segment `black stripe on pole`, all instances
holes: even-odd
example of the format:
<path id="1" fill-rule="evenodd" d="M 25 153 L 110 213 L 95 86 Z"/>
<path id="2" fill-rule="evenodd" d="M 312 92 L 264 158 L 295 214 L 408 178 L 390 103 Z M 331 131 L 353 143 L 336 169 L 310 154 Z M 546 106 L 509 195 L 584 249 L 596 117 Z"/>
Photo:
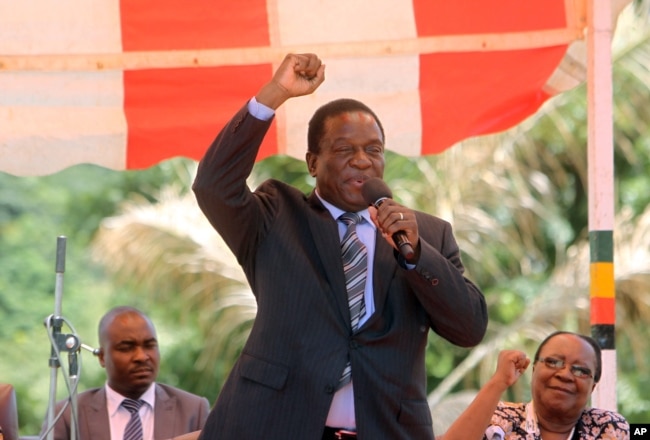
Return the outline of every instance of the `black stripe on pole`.
<path id="1" fill-rule="evenodd" d="M 598 342 L 601 349 L 606 350 L 615 350 L 615 325 L 593 324 L 591 328 L 592 337 Z"/>

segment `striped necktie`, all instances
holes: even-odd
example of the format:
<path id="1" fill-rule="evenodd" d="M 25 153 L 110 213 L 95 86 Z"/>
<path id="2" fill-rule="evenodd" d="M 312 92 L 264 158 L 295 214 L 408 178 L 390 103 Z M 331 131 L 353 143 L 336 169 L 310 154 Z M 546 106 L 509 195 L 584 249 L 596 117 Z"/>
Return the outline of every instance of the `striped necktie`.
<path id="1" fill-rule="evenodd" d="M 126 426 L 124 431 L 123 440 L 143 440 L 143 429 L 139 413 L 140 407 L 144 404 L 144 400 L 135 400 L 127 398 L 122 401 L 121 405 L 131 413 L 131 417 Z"/>
<path id="2" fill-rule="evenodd" d="M 356 229 L 357 224 L 363 220 L 362 217 L 355 213 L 344 213 L 338 219 L 348 226 L 341 242 L 342 260 L 346 282 L 346 286 L 350 311 L 351 327 L 353 332 L 357 330 L 360 318 L 365 314 L 365 305 L 364 296 L 367 273 L 367 251 L 365 246 L 360 240 L 357 234 Z M 351 378 L 351 366 L 349 360 L 340 379 L 339 388 L 350 382 Z"/>

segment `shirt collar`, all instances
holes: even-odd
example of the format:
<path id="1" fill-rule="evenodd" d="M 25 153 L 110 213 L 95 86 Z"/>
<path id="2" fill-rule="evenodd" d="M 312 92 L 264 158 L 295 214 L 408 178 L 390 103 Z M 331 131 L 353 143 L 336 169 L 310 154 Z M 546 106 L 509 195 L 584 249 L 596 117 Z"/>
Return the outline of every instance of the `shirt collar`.
<path id="1" fill-rule="evenodd" d="M 106 383 L 105 387 L 107 400 L 107 407 L 109 415 L 114 415 L 120 407 L 121 404 L 125 397 L 113 389 Z M 148 389 L 141 395 L 139 399 L 142 400 L 149 405 L 149 407 L 153 409 L 155 406 L 155 383 L 152 383 Z"/>
<path id="2" fill-rule="evenodd" d="M 320 195 L 316 189 L 315 193 L 321 202 L 327 209 L 336 221 L 343 213 L 347 212 L 337 207 L 323 199 Z M 376 228 L 370 217 L 369 211 L 367 208 L 363 210 L 356 212 L 359 215 L 364 218 L 367 223 L 374 229 Z"/>

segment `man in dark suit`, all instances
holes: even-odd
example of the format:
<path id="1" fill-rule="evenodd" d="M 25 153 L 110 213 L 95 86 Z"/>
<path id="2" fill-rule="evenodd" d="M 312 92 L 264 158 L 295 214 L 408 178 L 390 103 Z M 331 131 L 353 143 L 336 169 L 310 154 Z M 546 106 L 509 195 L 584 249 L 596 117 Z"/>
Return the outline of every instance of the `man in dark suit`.
<path id="1" fill-rule="evenodd" d="M 132 415 L 136 424 L 139 418 L 138 430 L 142 432 L 142 440 L 161 440 L 200 430 L 206 421 L 209 411 L 209 403 L 207 399 L 165 384 L 155 382 L 159 370 L 160 356 L 155 328 L 152 322 L 144 313 L 132 307 L 120 306 L 109 311 L 101 319 L 99 325 L 99 336 L 100 348 L 98 353 L 100 364 L 106 369 L 107 381 L 105 386 L 80 393 L 77 400 L 78 413 L 77 440 L 122 440 Z M 71 436 L 71 408 L 69 403 L 60 420 L 54 426 L 54 440 L 69 440 Z M 122 404 L 125 399 L 132 399 L 142 405 L 133 414 Z M 68 401 L 57 402 L 55 414 L 59 412 Z M 42 428 L 41 437 L 48 430 L 47 421 Z"/>
<path id="2" fill-rule="evenodd" d="M 382 177 L 384 169 L 384 132 L 378 117 L 362 102 L 346 99 L 334 101 L 318 109 L 309 123 L 306 164 L 317 185 L 309 196 L 273 178 L 251 192 L 245 183 L 276 109 L 289 98 L 310 94 L 324 81 L 324 66 L 315 54 L 288 54 L 270 80 L 221 131 L 201 161 L 193 187 L 201 209 L 237 257 L 257 298 L 258 312 L 249 337 L 212 410 L 199 439 L 281 439 L 310 440 L 346 438 L 369 439 L 433 439 L 432 420 L 426 397 L 425 352 L 429 329 L 456 345 L 468 347 L 480 343 L 487 327 L 486 303 L 480 290 L 465 277 L 459 250 L 448 222 L 421 212 L 416 212 L 388 198 L 377 209 L 364 200 L 361 190 L 364 181 Z M 347 266 L 341 252 L 348 227 L 338 217 L 348 211 L 363 219 L 355 227 L 363 248 L 363 308 L 357 323 L 348 303 Z M 403 230 L 416 252 L 408 261 L 398 253 L 391 236 Z M 348 365 L 351 369 L 351 381 L 341 379 Z"/>

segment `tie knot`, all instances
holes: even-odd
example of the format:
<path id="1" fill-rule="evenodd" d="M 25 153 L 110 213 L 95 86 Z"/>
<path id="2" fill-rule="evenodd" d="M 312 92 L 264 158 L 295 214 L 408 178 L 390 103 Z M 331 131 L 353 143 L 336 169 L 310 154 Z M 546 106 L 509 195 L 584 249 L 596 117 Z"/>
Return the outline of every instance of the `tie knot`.
<path id="1" fill-rule="evenodd" d="M 122 401 L 121 405 L 125 408 L 132 414 L 139 411 L 140 407 L 144 404 L 144 400 L 137 400 L 126 398 Z"/>
<path id="2" fill-rule="evenodd" d="M 346 212 L 339 217 L 340 222 L 341 221 L 347 226 L 360 223 L 362 221 L 362 217 L 359 215 L 355 213 L 351 212 Z"/>

